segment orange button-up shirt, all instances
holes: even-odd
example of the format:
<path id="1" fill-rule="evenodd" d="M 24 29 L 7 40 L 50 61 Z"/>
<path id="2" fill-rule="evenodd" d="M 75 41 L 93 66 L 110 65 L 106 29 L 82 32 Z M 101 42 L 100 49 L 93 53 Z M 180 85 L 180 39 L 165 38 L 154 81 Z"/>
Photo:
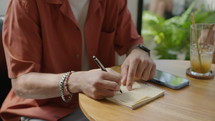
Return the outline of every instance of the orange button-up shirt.
<path id="1" fill-rule="evenodd" d="M 3 34 L 3 42 L 6 55 L 9 77 L 14 78 L 29 72 L 54 73 L 60 73 L 72 70 L 77 71 L 81 70 L 82 39 L 80 30 L 67 0 L 11 0 L 5 18 Z M 89 8 L 84 31 L 87 52 L 90 68 L 98 68 L 92 58 L 93 55 L 97 56 L 106 67 L 114 66 L 115 62 L 115 51 L 121 55 L 126 53 L 132 46 L 143 42 L 141 38 L 136 31 L 134 24 L 132 23 L 131 16 L 127 8 L 127 0 L 90 0 Z M 59 119 L 74 111 L 77 101 L 77 95 L 73 97 L 73 101 L 70 103 L 65 103 L 59 98 L 39 100 L 31 99 L 24 99 L 18 96 L 11 90 L 1 108 L 1 116 L 6 120 L 18 120 L 20 116 L 24 116 L 44 119 L 54 121 Z"/>

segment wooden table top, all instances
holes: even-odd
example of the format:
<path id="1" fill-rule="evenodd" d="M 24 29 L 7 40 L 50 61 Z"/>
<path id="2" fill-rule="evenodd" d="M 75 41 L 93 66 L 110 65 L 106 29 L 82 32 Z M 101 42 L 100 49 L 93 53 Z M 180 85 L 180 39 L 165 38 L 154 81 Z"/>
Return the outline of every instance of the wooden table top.
<path id="1" fill-rule="evenodd" d="M 173 90 L 162 86 L 156 85 L 165 90 L 165 95 L 162 97 L 135 110 L 132 110 L 126 107 L 121 106 L 104 100 L 95 100 L 84 95 L 80 93 L 79 96 L 79 103 L 82 110 L 87 117 L 89 119 L 93 121 L 215 121 L 215 79 L 211 80 L 199 80 L 187 77 L 185 73 L 187 69 L 190 65 L 189 61 L 175 60 L 156 60 L 157 69 L 165 71 L 179 76 L 184 77 L 189 79 L 191 84 L 187 87 L 180 90 Z M 214 63 L 211 69 L 215 71 L 215 65 Z"/>

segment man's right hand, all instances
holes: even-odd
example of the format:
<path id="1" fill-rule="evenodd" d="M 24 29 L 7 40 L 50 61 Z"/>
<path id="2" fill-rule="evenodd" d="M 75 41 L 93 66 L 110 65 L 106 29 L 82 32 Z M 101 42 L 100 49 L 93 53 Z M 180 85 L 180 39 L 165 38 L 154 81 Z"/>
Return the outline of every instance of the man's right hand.
<path id="1" fill-rule="evenodd" d="M 70 76 L 69 83 L 68 81 L 70 91 L 75 93 L 76 92 L 82 92 L 86 94 L 86 95 L 95 99 L 102 99 L 106 97 L 110 97 L 114 96 L 115 92 L 120 90 L 120 88 L 119 84 L 121 79 L 121 75 L 111 69 L 106 69 L 109 71 L 107 72 L 102 71 L 99 69 L 94 69 L 94 70 L 79 72 L 75 72 Z"/>

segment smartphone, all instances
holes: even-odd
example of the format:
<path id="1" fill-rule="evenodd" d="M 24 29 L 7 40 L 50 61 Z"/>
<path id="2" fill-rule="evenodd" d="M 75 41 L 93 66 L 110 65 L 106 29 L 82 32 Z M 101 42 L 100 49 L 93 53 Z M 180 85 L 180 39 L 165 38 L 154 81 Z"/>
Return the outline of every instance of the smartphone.
<path id="1" fill-rule="evenodd" d="M 190 81 L 188 79 L 177 76 L 169 73 L 158 70 L 156 70 L 156 73 L 154 79 L 148 80 L 154 83 L 162 85 L 168 87 L 172 89 L 180 89 L 186 86 L 188 86 Z"/>

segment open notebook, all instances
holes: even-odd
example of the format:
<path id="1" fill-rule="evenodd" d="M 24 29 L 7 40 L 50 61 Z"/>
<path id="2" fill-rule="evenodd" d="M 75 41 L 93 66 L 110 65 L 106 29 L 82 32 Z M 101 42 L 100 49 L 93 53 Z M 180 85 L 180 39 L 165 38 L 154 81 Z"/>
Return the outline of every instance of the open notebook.
<path id="1" fill-rule="evenodd" d="M 115 96 L 110 98 L 107 98 L 107 100 L 114 102 L 114 103 L 129 107 L 129 108 L 134 109 L 135 109 L 143 105 L 164 95 L 164 90 L 163 90 L 152 85 L 148 83 L 136 82 L 133 85 L 133 90 L 129 92 L 125 86 L 121 86 L 121 89 L 123 93 L 117 92 Z M 117 67 L 115 67 L 111 69 L 113 69 L 118 72 L 119 72 L 119 68 Z"/>

